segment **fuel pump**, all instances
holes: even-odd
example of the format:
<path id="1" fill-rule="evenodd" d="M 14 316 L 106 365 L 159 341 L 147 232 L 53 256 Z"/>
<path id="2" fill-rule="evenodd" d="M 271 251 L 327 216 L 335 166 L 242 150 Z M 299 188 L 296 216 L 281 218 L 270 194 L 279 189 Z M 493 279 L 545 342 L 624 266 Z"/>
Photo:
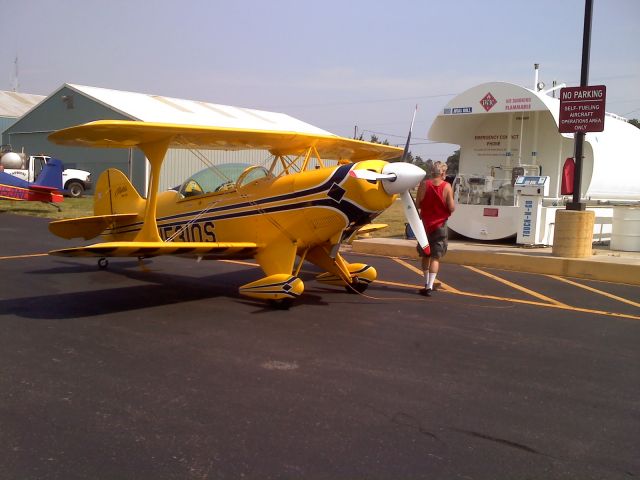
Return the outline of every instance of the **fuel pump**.
<path id="1" fill-rule="evenodd" d="M 542 204 L 543 198 L 549 194 L 550 176 L 518 176 L 515 181 L 514 186 L 514 192 L 516 199 L 516 205 L 520 208 L 519 221 L 519 225 L 517 233 L 517 243 L 527 245 L 538 245 L 543 243 L 542 238 L 544 231 L 541 224 Z"/>

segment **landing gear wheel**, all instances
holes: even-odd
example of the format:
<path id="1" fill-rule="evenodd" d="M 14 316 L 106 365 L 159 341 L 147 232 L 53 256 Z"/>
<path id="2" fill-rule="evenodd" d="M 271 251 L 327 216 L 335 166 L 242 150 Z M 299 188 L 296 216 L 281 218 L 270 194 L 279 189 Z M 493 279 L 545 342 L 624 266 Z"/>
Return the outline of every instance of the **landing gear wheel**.
<path id="1" fill-rule="evenodd" d="M 273 308 L 279 310 L 288 310 L 292 305 L 294 301 L 294 299 L 290 298 L 283 298 L 285 299 L 269 300 L 269 305 Z"/>
<path id="2" fill-rule="evenodd" d="M 364 293 L 367 289 L 369 285 L 368 283 L 365 283 L 354 281 L 349 285 L 345 285 L 345 289 L 348 293 L 353 294 L 360 293 L 358 294 Z"/>
<path id="3" fill-rule="evenodd" d="M 98 260 L 98 267 L 101 269 L 105 269 L 107 268 L 109 263 L 107 258 L 106 258 L 103 257 Z"/>

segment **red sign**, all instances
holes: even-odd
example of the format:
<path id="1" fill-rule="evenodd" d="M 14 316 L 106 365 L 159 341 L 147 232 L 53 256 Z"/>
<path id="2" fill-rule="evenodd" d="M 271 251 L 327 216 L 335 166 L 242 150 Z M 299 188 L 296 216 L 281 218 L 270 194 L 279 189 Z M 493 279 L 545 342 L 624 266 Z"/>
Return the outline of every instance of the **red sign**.
<path id="1" fill-rule="evenodd" d="M 606 91 L 606 86 L 600 85 L 598 86 L 574 87 L 565 87 L 560 90 L 560 105 L 559 128 L 559 133 L 599 132 L 604 131 Z"/>
<path id="2" fill-rule="evenodd" d="M 484 208 L 483 211 L 483 216 L 490 217 L 498 217 L 499 215 L 499 209 L 495 208 Z"/>
<path id="3" fill-rule="evenodd" d="M 493 97 L 491 93 L 487 93 L 480 101 L 480 103 L 484 109 L 488 112 L 497 102 L 497 100 Z"/>

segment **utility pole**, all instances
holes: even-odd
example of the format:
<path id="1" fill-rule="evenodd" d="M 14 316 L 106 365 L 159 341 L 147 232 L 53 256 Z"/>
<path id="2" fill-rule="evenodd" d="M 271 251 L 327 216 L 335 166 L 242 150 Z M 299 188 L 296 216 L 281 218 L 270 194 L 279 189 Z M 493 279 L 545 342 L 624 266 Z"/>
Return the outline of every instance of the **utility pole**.
<path id="1" fill-rule="evenodd" d="M 583 160 L 583 148 L 586 132 L 604 131 L 606 91 L 606 86 L 588 86 L 589 58 L 593 0 L 585 0 L 585 7 L 581 76 L 580 87 L 563 88 L 560 93 L 559 133 L 568 133 L 573 130 L 575 138 L 575 148 L 574 153 L 575 163 L 573 183 L 573 202 L 568 202 L 565 209 L 556 210 L 554 234 L 552 252 L 553 256 L 579 258 L 592 256 L 593 232 L 595 221 L 595 211 L 586 209 L 586 203 L 581 201 L 581 183 Z M 594 92 L 593 96 L 602 100 L 600 105 L 594 110 L 599 112 L 601 116 L 595 116 L 589 120 L 597 120 L 595 125 L 570 122 L 578 118 L 572 118 L 572 109 L 568 108 L 566 102 L 575 102 L 574 93 L 579 92 L 578 101 L 585 97 L 584 92 Z M 590 93 L 586 97 L 592 106 L 596 104 Z"/>
<path id="2" fill-rule="evenodd" d="M 581 201 L 581 183 L 583 159 L 583 149 L 586 132 L 577 132 L 575 135 L 575 145 L 574 152 L 575 166 L 573 184 L 573 201 L 567 203 L 566 208 L 568 210 L 584 211 L 587 205 Z M 592 20 L 593 0 L 585 0 L 585 10 L 583 36 L 582 61 L 580 87 L 584 87 L 588 86 L 589 76 L 590 44 Z"/>

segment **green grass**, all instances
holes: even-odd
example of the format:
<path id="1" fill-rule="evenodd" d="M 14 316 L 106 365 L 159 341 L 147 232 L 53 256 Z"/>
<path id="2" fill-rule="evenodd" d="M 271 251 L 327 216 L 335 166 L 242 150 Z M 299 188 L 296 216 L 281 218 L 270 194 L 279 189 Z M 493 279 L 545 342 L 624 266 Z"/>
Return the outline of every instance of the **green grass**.
<path id="1" fill-rule="evenodd" d="M 63 202 L 55 204 L 48 204 L 40 202 L 30 201 L 8 200 L 0 200 L 0 213 L 5 213 L 55 219 L 59 219 L 74 218 L 93 215 L 93 196 L 86 196 L 79 198 L 64 198 Z M 55 205 L 60 207 L 60 211 L 54 206 Z"/>
<path id="2" fill-rule="evenodd" d="M 400 237 L 404 238 L 405 232 L 405 225 L 406 221 L 401 201 L 396 199 L 392 205 L 373 221 L 373 223 L 381 223 L 388 224 L 387 228 L 375 231 L 370 234 L 371 237 Z"/>

